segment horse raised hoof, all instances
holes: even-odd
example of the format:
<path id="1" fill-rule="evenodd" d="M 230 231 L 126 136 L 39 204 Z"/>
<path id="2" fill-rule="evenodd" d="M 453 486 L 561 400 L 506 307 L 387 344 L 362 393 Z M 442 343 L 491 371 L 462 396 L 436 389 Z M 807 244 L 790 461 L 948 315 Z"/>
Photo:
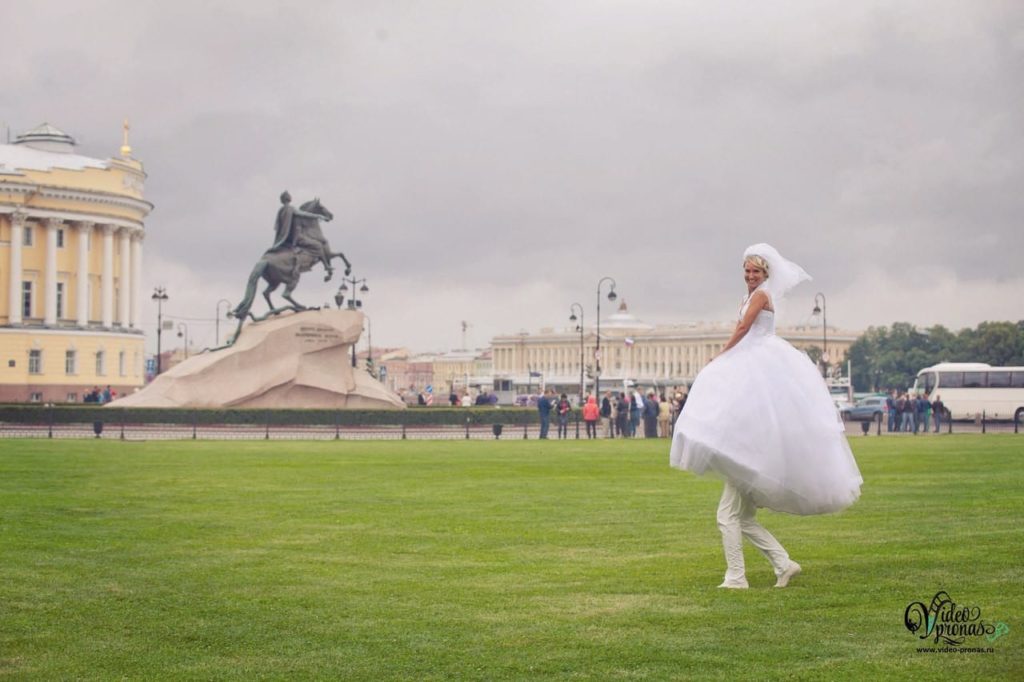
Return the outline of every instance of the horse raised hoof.
<path id="1" fill-rule="evenodd" d="M 345 275 L 347 276 L 351 274 L 351 268 L 349 265 L 345 270 Z"/>

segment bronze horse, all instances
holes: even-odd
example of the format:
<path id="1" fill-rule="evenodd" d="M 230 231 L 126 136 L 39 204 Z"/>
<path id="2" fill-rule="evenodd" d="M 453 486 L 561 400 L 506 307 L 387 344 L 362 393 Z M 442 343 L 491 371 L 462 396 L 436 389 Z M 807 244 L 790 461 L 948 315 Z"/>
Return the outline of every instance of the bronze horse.
<path id="1" fill-rule="evenodd" d="M 268 249 L 251 271 L 243 299 L 228 315 L 239 320 L 238 328 L 228 344 L 235 342 L 246 316 L 256 321 L 287 310 L 298 311 L 310 309 L 293 299 L 291 295 L 300 280 L 301 273 L 310 271 L 317 262 L 324 266 L 326 273 L 324 280 L 329 281 L 333 273 L 331 262 L 334 258 L 340 258 L 346 264 L 345 275 L 351 273 L 351 265 L 343 253 L 331 251 L 330 246 L 321 229 L 318 219 L 302 217 L 297 215 L 294 219 L 294 244 Z M 268 313 L 258 318 L 251 313 L 258 283 L 261 278 L 268 282 L 263 295 L 270 309 Z M 318 215 L 329 221 L 334 215 L 317 198 L 301 205 L 301 210 Z M 281 296 L 292 305 L 275 307 L 270 296 L 281 284 L 286 286 Z"/>

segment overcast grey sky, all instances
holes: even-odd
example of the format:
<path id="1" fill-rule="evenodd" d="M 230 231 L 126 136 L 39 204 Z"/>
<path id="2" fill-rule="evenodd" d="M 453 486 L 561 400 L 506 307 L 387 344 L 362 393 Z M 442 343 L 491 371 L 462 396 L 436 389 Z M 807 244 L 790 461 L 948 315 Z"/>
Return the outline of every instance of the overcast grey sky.
<path id="1" fill-rule="evenodd" d="M 237 301 L 250 268 L 270 242 L 279 193 L 287 187 L 299 203 L 317 195 L 337 216 L 324 231 L 369 282 L 374 343 L 437 350 L 460 346 L 460 320 L 470 322 L 468 343 L 483 347 L 494 334 L 565 326 L 572 302 L 582 302 L 592 325 L 597 281 L 611 275 L 634 314 L 653 324 L 730 319 L 742 295 L 741 253 L 752 242 L 769 241 L 816 278 L 793 292 L 789 309 L 796 322 L 808 317 L 816 290 L 827 295 L 829 323 L 852 329 L 901 321 L 963 327 L 988 319 L 1022 319 L 1024 242 L 1024 3 L 1015 1 L 746 2 L 624 1 L 304 2 L 14 2 L 4 2 L 4 65 L 0 73 L 0 118 L 16 135 L 46 120 L 78 138 L 83 155 L 116 155 L 124 116 L 132 121 L 132 146 L 149 174 L 146 197 L 157 206 L 147 222 L 144 286 L 166 285 L 169 316 L 213 318 L 217 299 Z M 305 276 L 295 296 L 310 305 L 328 301 L 335 288 L 315 272 Z M 213 344 L 213 323 L 194 321 L 191 330 L 198 345 Z M 147 304 L 147 329 L 155 329 L 155 311 Z"/>

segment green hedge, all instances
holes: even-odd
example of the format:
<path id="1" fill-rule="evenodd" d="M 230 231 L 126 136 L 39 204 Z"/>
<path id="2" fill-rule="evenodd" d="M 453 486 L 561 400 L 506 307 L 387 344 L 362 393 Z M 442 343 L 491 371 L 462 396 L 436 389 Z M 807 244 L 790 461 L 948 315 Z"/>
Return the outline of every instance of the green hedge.
<path id="1" fill-rule="evenodd" d="M 23 424 L 54 424 L 103 422 L 107 424 L 231 424 L 285 426 L 328 425 L 332 426 L 387 425 L 425 426 L 432 425 L 488 425 L 498 423 L 509 425 L 533 424 L 537 419 L 536 408 L 495 408 L 491 407 L 467 408 L 414 408 L 402 410 L 261 409 L 124 408 L 106 407 L 95 405 L 19 405 L 0 405 L 0 422 Z"/>

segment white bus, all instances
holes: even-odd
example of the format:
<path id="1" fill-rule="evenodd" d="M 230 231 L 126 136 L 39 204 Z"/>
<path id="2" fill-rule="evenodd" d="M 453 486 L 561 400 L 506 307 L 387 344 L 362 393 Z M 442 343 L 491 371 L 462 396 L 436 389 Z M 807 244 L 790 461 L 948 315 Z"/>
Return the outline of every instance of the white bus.
<path id="1" fill-rule="evenodd" d="M 952 419 L 973 419 L 984 413 L 988 419 L 999 420 L 1024 419 L 1024 367 L 995 367 L 982 363 L 941 363 L 921 370 L 918 375 L 911 393 L 921 393 L 933 401 L 940 396 Z"/>

